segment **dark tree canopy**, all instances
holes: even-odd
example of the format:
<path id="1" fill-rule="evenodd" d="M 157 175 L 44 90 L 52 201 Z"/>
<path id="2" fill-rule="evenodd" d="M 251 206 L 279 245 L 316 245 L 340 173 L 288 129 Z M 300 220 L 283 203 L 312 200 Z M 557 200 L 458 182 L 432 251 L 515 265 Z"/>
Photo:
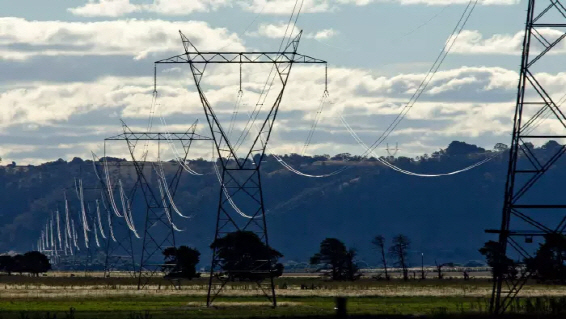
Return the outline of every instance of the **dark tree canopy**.
<path id="1" fill-rule="evenodd" d="M 540 245 L 538 250 L 533 258 L 526 259 L 526 263 L 527 267 L 539 281 L 546 282 L 553 282 L 562 284 L 566 284 L 566 236 L 559 234 L 550 234 L 545 236 L 545 242 Z"/>
<path id="2" fill-rule="evenodd" d="M 167 272 L 166 278 L 179 278 L 190 279 L 200 277 L 200 274 L 196 270 L 196 266 L 200 260 L 200 253 L 198 250 L 184 246 L 177 247 L 169 247 L 164 250 L 163 253 L 165 260 L 165 264 L 162 269 Z"/>
<path id="3" fill-rule="evenodd" d="M 335 238 L 327 238 L 320 243 L 320 251 L 311 257 L 310 263 L 314 265 L 319 265 L 318 271 L 325 271 L 325 274 L 329 276 L 332 280 L 357 280 L 361 275 L 359 269 L 354 260 L 356 256 L 356 251 L 352 249 L 347 250 L 343 242 Z"/>
<path id="4" fill-rule="evenodd" d="M 216 249 L 216 253 L 220 261 L 220 266 L 223 272 L 228 276 L 230 280 L 253 281 L 259 281 L 271 277 L 278 277 L 282 275 L 283 269 L 283 265 L 277 262 L 283 255 L 278 251 L 266 245 L 255 233 L 248 231 L 236 231 L 228 234 L 224 237 L 216 239 L 211 245 L 211 249 Z"/>
<path id="5" fill-rule="evenodd" d="M 506 256 L 503 249 L 499 243 L 495 241 L 489 241 L 478 251 L 485 256 L 487 264 L 492 268 L 492 273 L 497 276 L 501 275 L 511 277 L 515 277 L 517 273 L 515 262 Z"/>
<path id="6" fill-rule="evenodd" d="M 458 155 L 466 155 L 476 153 L 482 153 L 486 150 L 482 148 L 475 145 L 464 143 L 466 142 L 454 141 L 449 144 L 445 151 L 446 154 L 451 156 Z"/>
<path id="7" fill-rule="evenodd" d="M 31 251 L 22 255 L 18 255 L 12 256 L 6 255 L 0 256 L 0 271 L 7 272 L 5 273 L 11 274 L 14 272 L 22 274 L 23 273 L 29 273 L 37 276 L 41 273 L 47 272 L 51 269 L 51 265 L 47 256 L 40 252 L 36 251 Z"/>

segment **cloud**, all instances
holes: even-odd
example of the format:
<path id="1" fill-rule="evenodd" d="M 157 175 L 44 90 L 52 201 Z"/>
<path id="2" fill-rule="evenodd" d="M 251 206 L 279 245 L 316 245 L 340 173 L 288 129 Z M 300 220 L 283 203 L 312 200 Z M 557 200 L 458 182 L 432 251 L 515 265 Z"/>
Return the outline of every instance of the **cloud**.
<path id="1" fill-rule="evenodd" d="M 85 5 L 68 9 L 73 15 L 88 17 L 120 17 L 135 13 L 153 13 L 171 16 L 179 16 L 191 14 L 197 12 L 206 12 L 215 11 L 221 8 L 238 6 L 242 10 L 260 14 L 287 15 L 298 11 L 297 0 L 238 0 L 234 1 L 226 0 L 155 0 L 149 4 L 134 4 L 129 0 L 90 0 Z M 313 13 L 336 12 L 344 5 L 364 6 L 376 3 L 397 3 L 403 5 L 441 5 L 458 4 L 463 5 L 468 4 L 470 0 L 301 0 L 298 4 L 302 3 L 301 13 Z M 478 5 L 513 5 L 518 4 L 520 0 L 479 0 Z"/>
<path id="2" fill-rule="evenodd" d="M 89 2 L 83 6 L 74 8 L 69 8 L 68 11 L 75 15 L 79 16 L 92 17 L 118 17 L 135 12 L 139 12 L 140 8 L 137 6 L 130 3 L 129 0 L 100 0 L 97 2 L 89 0 Z"/>
<path id="3" fill-rule="evenodd" d="M 88 150 L 81 148 L 68 149 L 69 145 L 99 141 L 114 131 L 120 131 L 118 119 L 123 118 L 136 129 L 143 130 L 146 126 L 152 103 L 152 77 L 104 77 L 93 81 L 57 83 L 31 82 L 23 84 L 21 88 L 7 87 L 0 95 L 0 134 L 14 136 L 40 135 L 47 139 L 40 144 L 33 144 L 33 154 L 40 154 L 45 146 L 55 155 L 58 147 L 63 155 L 76 150 L 75 156 L 88 156 Z M 515 72 L 500 68 L 476 67 L 463 67 L 456 69 L 438 72 L 428 91 L 412 109 L 398 131 L 392 135 L 398 141 L 421 141 L 426 138 L 449 139 L 456 136 L 471 137 L 488 134 L 504 136 L 510 127 L 503 119 L 511 120 L 514 105 L 513 100 L 517 77 Z M 313 141 L 313 151 L 333 153 L 342 148 L 346 151 L 361 152 L 336 117 L 343 113 L 365 140 L 371 142 L 389 123 L 407 101 L 425 74 L 401 74 L 390 77 L 377 75 L 369 70 L 341 68 L 328 69 L 330 98 L 323 108 L 322 119 Z M 295 66 L 281 106 L 272 145 L 274 150 L 281 152 L 299 151 L 318 111 L 324 86 L 324 69 L 320 67 Z M 211 69 L 203 79 L 203 85 L 208 99 L 225 128 L 229 127 L 230 119 L 235 116 L 233 136 L 238 137 L 245 128 L 251 114 L 258 104 L 269 68 L 246 66 L 244 70 L 244 91 L 238 113 L 234 113 L 239 77 L 229 65 Z M 197 118 L 203 120 L 202 106 L 185 67 L 174 71 L 166 70 L 159 73 L 159 96 L 154 108 L 156 130 L 184 130 Z M 37 140 L 22 141 L 22 149 L 12 149 L 6 159 L 20 161 L 33 157 L 25 146 Z M 536 74 L 544 84 L 553 83 L 558 90 L 566 81 L 566 74 Z M 276 82 L 267 98 L 264 102 L 258 119 L 265 115 L 276 95 L 278 87 Z M 165 128 L 160 119 L 161 114 L 169 126 Z M 206 125 L 201 124 L 202 133 L 208 134 Z M 194 149 L 205 155 L 208 149 Z M 251 129 L 256 132 L 259 121 Z"/>
<path id="4" fill-rule="evenodd" d="M 256 30 L 252 31 L 246 32 L 246 35 L 252 37 L 263 37 L 275 39 L 279 39 L 285 37 L 295 36 L 301 31 L 297 26 L 289 27 L 287 23 L 282 22 L 277 24 L 270 24 L 264 23 L 260 24 Z M 324 40 L 329 39 L 335 36 L 338 32 L 332 29 L 326 29 L 312 33 L 303 34 L 303 37 L 309 39 Z"/>
<path id="5" fill-rule="evenodd" d="M 173 16 L 190 14 L 194 12 L 205 12 L 217 9 L 222 6 L 229 6 L 229 0 L 155 0 L 150 4 L 133 4 L 128 0 L 89 0 L 88 3 L 82 6 L 68 9 L 73 15 L 88 17 L 119 17 L 138 12 L 149 12 Z"/>
<path id="6" fill-rule="evenodd" d="M 179 37 L 178 30 L 182 30 L 198 47 L 208 49 L 216 49 L 224 47 L 234 50 L 243 50 L 244 46 L 238 36 L 223 28 L 212 28 L 207 23 L 195 21 L 183 22 L 174 22 L 159 20 L 123 20 L 92 22 L 32 21 L 19 18 L 0 18 L 0 59 L 23 60 L 38 56 L 54 56 L 61 55 L 74 56 L 97 55 L 109 55 L 130 56 L 136 59 L 143 59 L 150 55 L 168 52 L 182 52 L 182 45 Z"/>
<path id="7" fill-rule="evenodd" d="M 454 4 L 465 5 L 469 3 L 469 0 L 304 0 L 301 12 L 308 13 L 337 12 L 343 6 L 347 5 L 360 6 L 364 6 L 376 3 L 397 3 L 403 5 L 445 5 Z M 294 0 L 240 0 L 239 3 L 244 10 L 256 13 L 273 14 L 279 15 L 293 13 L 296 1 Z M 519 0 L 479 0 L 478 5 L 514 5 L 519 3 Z"/>
<path id="8" fill-rule="evenodd" d="M 514 34 L 494 34 L 486 39 L 478 30 L 464 30 L 460 34 L 451 51 L 452 53 L 467 54 L 514 55 L 520 55 L 522 51 L 522 46 L 524 35 L 524 31 L 520 31 Z M 549 43 L 553 42 L 565 33 L 560 30 L 549 28 L 537 28 L 537 37 L 543 36 Z M 566 41 L 561 41 L 547 54 L 562 54 L 566 52 Z M 533 36 L 531 43 L 531 54 L 540 52 L 545 48 Z"/>

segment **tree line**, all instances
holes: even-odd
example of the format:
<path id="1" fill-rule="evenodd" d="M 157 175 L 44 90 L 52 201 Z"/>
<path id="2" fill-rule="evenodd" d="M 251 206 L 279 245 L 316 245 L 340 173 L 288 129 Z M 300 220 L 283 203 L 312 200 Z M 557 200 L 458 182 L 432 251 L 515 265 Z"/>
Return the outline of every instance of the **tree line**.
<path id="1" fill-rule="evenodd" d="M 51 265 L 48 257 L 42 253 L 37 251 L 31 251 L 23 254 L 11 255 L 0 255 L 0 272 L 4 272 L 10 275 L 13 273 L 17 273 L 21 275 L 27 273 L 38 277 L 40 273 L 45 273 L 51 270 Z"/>

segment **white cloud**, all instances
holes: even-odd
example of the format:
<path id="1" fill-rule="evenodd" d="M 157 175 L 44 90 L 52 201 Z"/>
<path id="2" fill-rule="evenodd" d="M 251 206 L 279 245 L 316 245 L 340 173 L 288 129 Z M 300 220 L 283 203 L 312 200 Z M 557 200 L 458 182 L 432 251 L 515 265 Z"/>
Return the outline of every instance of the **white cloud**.
<path id="1" fill-rule="evenodd" d="M 197 47 L 205 49 L 214 49 L 224 47 L 239 51 L 244 48 L 241 41 L 236 34 L 230 33 L 225 28 L 212 28 L 207 23 L 195 21 L 183 22 L 174 22 L 159 20 L 122 20 L 94 22 L 30 21 L 20 18 L 0 18 L 0 59 L 17 59 L 22 60 L 37 56 L 72 55 L 80 56 L 89 55 L 112 55 L 131 56 L 137 59 L 142 59 L 151 54 L 167 52 L 183 52 L 178 30 L 182 30 L 193 42 Z M 24 50 L 22 46 L 29 47 Z"/>
<path id="2" fill-rule="evenodd" d="M 257 31 L 247 32 L 246 33 L 247 36 L 256 37 L 278 38 L 282 38 L 286 36 L 294 35 L 298 34 L 300 30 L 295 26 L 293 28 L 289 27 L 286 23 L 270 24 L 263 23 L 258 26 Z"/>
<path id="3" fill-rule="evenodd" d="M 279 39 L 284 37 L 288 37 L 297 35 L 301 31 L 297 26 L 289 27 L 286 23 L 280 22 L 282 23 L 275 24 L 261 23 L 255 31 L 246 32 L 246 35 L 252 37 L 264 37 L 268 38 Z M 329 39 L 333 37 L 339 33 L 332 29 L 325 29 L 313 33 L 309 33 L 303 34 L 303 37 L 309 39 L 324 40 Z"/>
<path id="4" fill-rule="evenodd" d="M 524 35 L 524 31 L 520 31 L 514 34 L 494 34 L 486 39 L 478 30 L 464 30 L 460 34 L 451 51 L 452 53 L 469 54 L 481 54 L 504 55 L 520 55 L 522 51 L 522 46 Z M 560 30 L 548 28 L 537 28 L 538 33 L 551 43 L 565 33 Z M 547 54 L 562 54 L 566 52 L 566 41 L 562 40 Z M 540 52 L 544 49 L 540 43 L 533 36 L 531 40 L 531 54 Z"/>
<path id="5" fill-rule="evenodd" d="M 150 4 L 133 4 L 128 0 L 89 0 L 89 2 L 83 6 L 68 9 L 68 11 L 77 16 L 94 17 L 118 17 L 137 12 L 151 12 L 160 14 L 173 16 L 190 14 L 194 12 L 205 12 L 217 9 L 222 6 L 229 6 L 229 0 L 155 0 Z"/>
<path id="6" fill-rule="evenodd" d="M 6 134 L 18 127 L 30 134 L 49 136 L 48 129 L 52 127 L 55 143 L 44 146 L 69 145 L 73 143 L 56 140 L 60 131 L 71 131 L 77 143 L 81 142 L 85 133 L 95 131 L 101 140 L 108 132 L 119 131 L 118 117 L 134 123 L 133 127 L 143 129 L 143 124 L 148 116 L 152 98 L 152 77 L 105 77 L 93 82 L 53 83 L 25 83 L 26 89 L 9 88 L 0 94 L 0 129 Z M 393 133 L 390 141 L 421 143 L 427 145 L 448 142 L 452 139 L 490 138 L 505 142 L 511 127 L 518 74 L 514 71 L 495 67 L 463 67 L 438 72 L 427 91 L 413 107 L 397 131 Z M 322 118 L 310 149 L 319 153 L 362 152 L 336 118 L 340 114 L 344 114 L 350 123 L 366 142 L 371 143 L 405 104 L 424 75 L 407 73 L 389 77 L 378 75 L 368 70 L 331 67 L 328 71 L 330 99 L 323 109 Z M 300 151 L 319 106 L 319 100 L 324 89 L 324 68 L 318 67 L 295 66 L 280 109 L 272 146 L 274 151 Z M 202 120 L 202 106 L 185 67 L 175 72 L 160 72 L 158 105 L 155 114 L 162 114 L 170 126 L 168 130 L 183 130 L 198 117 Z M 238 88 L 238 77 L 228 65 L 212 69 L 203 79 L 207 97 L 226 127 L 233 113 Z M 269 68 L 262 70 L 246 66 L 244 76 L 244 93 L 235 124 L 235 137 L 244 128 L 251 111 L 256 105 Z M 536 78 L 555 96 L 562 95 L 562 89 L 566 82 L 566 73 L 536 73 Z M 23 147 L 19 158 L 15 149 L 9 157 L 19 161 L 30 156 Z M 421 153 L 422 149 L 403 146 L 404 155 Z M 262 111 L 273 101 L 278 88 L 274 87 Z M 557 133 L 560 127 L 551 122 L 543 128 Z M 159 117 L 154 121 L 156 130 L 162 129 Z M 536 108 L 527 107 L 524 112 L 531 115 Z M 206 122 L 201 121 L 202 132 L 207 133 Z M 43 146 L 35 146 L 39 155 Z M 196 149 L 204 154 L 208 149 Z"/>
<path id="7" fill-rule="evenodd" d="M 313 34 L 311 37 L 317 40 L 325 40 L 334 37 L 338 32 L 332 29 L 324 29 Z"/>
<path id="8" fill-rule="evenodd" d="M 224 7 L 231 7 L 235 5 L 244 10 L 259 14 L 286 15 L 298 10 L 296 0 L 239 0 L 235 1 L 225 0 L 155 0 L 149 4 L 134 4 L 129 0 L 90 0 L 87 4 L 79 7 L 69 8 L 68 11 L 77 16 L 94 17 L 119 17 L 134 13 L 147 12 L 173 16 L 187 15 L 196 12 L 205 12 L 214 11 Z M 469 3 L 469 0 L 301 0 L 302 5 L 301 13 L 312 13 L 335 12 L 345 5 L 364 6 L 374 3 L 398 3 L 402 5 L 441 5 L 458 4 L 463 5 Z M 479 0 L 478 5 L 511 5 L 518 4 L 520 0 Z"/>
<path id="9" fill-rule="evenodd" d="M 74 8 L 69 8 L 68 11 L 75 15 L 79 16 L 92 17 L 117 17 L 136 12 L 140 11 L 139 7 L 130 3 L 129 0 L 98 0 L 98 2 L 93 1 L 89 0 L 89 2 L 83 6 Z"/>

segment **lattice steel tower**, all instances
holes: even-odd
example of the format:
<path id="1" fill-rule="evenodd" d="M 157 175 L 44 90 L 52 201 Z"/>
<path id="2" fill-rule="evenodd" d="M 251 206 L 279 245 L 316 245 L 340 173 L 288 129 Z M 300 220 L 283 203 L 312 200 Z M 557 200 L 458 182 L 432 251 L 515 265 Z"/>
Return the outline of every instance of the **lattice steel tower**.
<path id="1" fill-rule="evenodd" d="M 158 142 L 157 151 L 160 152 L 161 143 L 180 143 L 181 148 L 180 153 L 182 157 L 177 160 L 181 163 L 185 163 L 188 159 L 189 152 L 193 141 L 198 140 L 203 140 L 207 141 L 212 139 L 195 133 L 197 121 L 185 132 L 134 132 L 122 121 L 123 134 L 105 139 L 105 143 L 111 141 L 126 141 L 133 165 L 138 176 L 129 197 L 133 201 L 139 188 L 146 209 L 144 226 L 142 236 L 142 247 L 138 275 L 138 289 L 143 289 L 156 274 L 163 271 L 162 252 L 169 247 L 176 247 L 173 217 L 170 213 L 173 211 L 172 202 L 180 182 L 181 177 L 184 171 L 183 165 L 177 165 L 173 177 L 165 184 L 165 172 L 160 172 L 158 168 L 160 164 L 146 160 L 147 152 L 147 144 L 145 144 L 145 150 L 140 156 L 136 156 L 136 148 L 139 142 Z M 155 185 L 160 183 L 159 178 L 163 178 L 163 188 L 167 187 L 170 191 L 170 201 L 167 200 L 164 194 L 159 192 Z M 152 175 L 158 182 L 157 184 L 151 179 Z M 163 177 L 158 176 L 163 173 Z"/>
<path id="2" fill-rule="evenodd" d="M 252 231 L 269 247 L 265 209 L 260 169 L 267 145 L 274 125 L 293 64 L 321 64 L 327 66 L 325 61 L 296 53 L 302 32 L 289 41 L 282 52 L 201 52 L 180 32 L 185 53 L 155 63 L 161 64 L 166 63 L 188 63 L 212 134 L 218 159 L 215 165 L 220 164 L 217 173 L 221 184 L 216 223 L 215 240 L 233 231 Z M 266 103 L 269 107 L 262 115 L 257 126 L 257 134 L 251 132 L 253 124 L 235 141 L 229 137 L 231 129 L 226 130 L 208 100 L 201 82 L 204 73 L 208 64 L 239 64 L 240 76 L 240 94 L 242 90 L 242 65 L 247 64 L 266 64 L 271 66 L 274 78 L 269 85 L 270 89 L 275 81 L 277 85 L 277 95 L 273 102 Z M 214 249 L 211 264 L 207 305 L 210 305 L 231 278 L 216 276 L 220 261 L 216 249 Z M 269 300 L 276 306 L 275 292 L 272 273 L 274 264 L 270 259 L 269 264 L 267 272 L 264 277 L 269 279 L 268 287 L 263 287 L 258 279 L 257 283 Z M 256 105 L 250 117 L 259 118 L 259 109 L 264 106 L 265 98 Z M 243 142 L 249 135 L 250 143 L 242 147 Z"/>
<path id="3" fill-rule="evenodd" d="M 541 241 L 545 235 L 556 233 L 563 234 L 566 228 L 566 205 L 556 193 L 556 183 L 560 178 L 552 180 L 557 173 L 553 166 L 566 151 L 566 146 L 555 143 L 548 143 L 544 148 L 535 148 L 534 145 L 549 140 L 563 141 L 566 136 L 566 117 L 560 106 L 566 95 L 563 95 L 563 87 L 554 85 L 544 77 L 545 68 L 562 64 L 549 64 L 548 60 L 557 58 L 549 56 L 549 52 L 566 37 L 566 9 L 559 0 L 528 0 L 527 16 L 523 44 L 521 65 L 509 158 L 509 162 L 501 224 L 500 230 L 490 230 L 486 232 L 499 234 L 499 252 L 512 259 L 524 260 L 532 255 L 537 245 L 531 244 Z M 519 266 L 517 277 L 506 273 L 506 271 L 494 271 L 494 283 L 490 309 L 493 314 L 504 313 L 532 274 L 526 267 Z M 522 243 L 518 238 L 524 239 Z"/>

